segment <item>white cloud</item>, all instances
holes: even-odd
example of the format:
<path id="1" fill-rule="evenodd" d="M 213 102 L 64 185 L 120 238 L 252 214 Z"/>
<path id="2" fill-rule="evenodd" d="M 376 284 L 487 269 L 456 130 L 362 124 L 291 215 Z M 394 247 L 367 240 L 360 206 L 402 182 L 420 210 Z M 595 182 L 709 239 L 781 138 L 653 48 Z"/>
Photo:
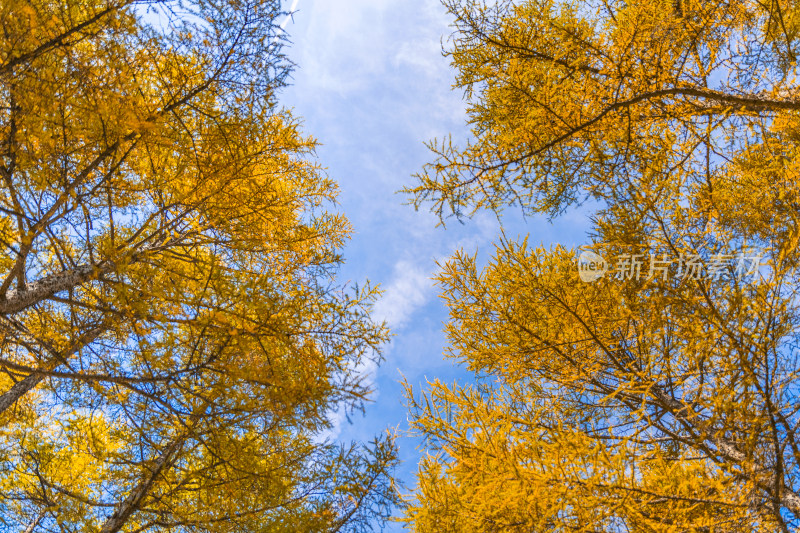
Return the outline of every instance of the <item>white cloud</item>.
<path id="1" fill-rule="evenodd" d="M 299 3 L 299 0 L 294 0 L 291 6 L 288 11 L 290 13 L 284 20 L 280 25 L 280 29 L 285 29 L 288 23 L 292 20 L 292 16 L 291 14 L 296 11 L 297 8 Z"/>
<path id="2" fill-rule="evenodd" d="M 320 89 L 344 93 L 362 88 L 371 78 L 380 76 L 384 69 L 384 59 L 387 55 L 390 43 L 387 24 L 374 22 L 384 20 L 386 11 L 392 7 L 393 2 L 386 0 L 306 0 L 295 18 L 304 17 L 307 21 L 306 29 L 302 35 L 294 35 L 290 27 L 289 31 L 296 43 L 292 48 L 301 53 L 292 55 L 305 72 L 313 72 L 313 82 Z"/>
<path id="3" fill-rule="evenodd" d="M 410 322 L 414 313 L 428 302 L 433 292 L 432 272 L 428 271 L 420 265 L 406 260 L 400 260 L 395 264 L 393 278 L 384 289 L 382 297 L 375 305 L 372 316 L 376 321 L 386 321 L 391 330 L 396 331 Z M 341 408 L 337 411 L 330 411 L 328 415 L 332 427 L 318 436 L 319 441 L 338 438 L 344 429 L 346 421 L 346 412 Z M 377 365 L 371 361 L 363 361 L 355 369 L 355 373 L 365 378 L 365 384 L 374 389 L 370 400 L 377 401 L 380 392 L 375 384 L 375 380 L 378 369 Z"/>
<path id="4" fill-rule="evenodd" d="M 401 259 L 394 267 L 395 277 L 384 289 L 384 293 L 379 301 L 375 305 L 373 316 L 377 320 L 385 320 L 391 329 L 396 330 L 407 324 L 414 312 L 421 307 L 428 301 L 433 290 L 432 273 L 427 271 L 420 266 Z"/>
<path id="5" fill-rule="evenodd" d="M 379 281 L 384 292 L 372 311 L 374 320 L 385 321 L 397 336 L 383 351 L 388 360 L 380 370 L 368 362 L 352 369 L 374 388 L 373 405 L 367 407 L 369 413 L 395 413 L 389 416 L 356 421 L 356 427 L 348 427 L 344 412 L 328 412 L 332 427 L 318 438 L 345 439 L 353 434 L 400 423 L 396 388 L 384 389 L 380 398 L 377 386 L 387 387 L 386 380 L 398 378 L 394 369 L 409 370 L 409 377 L 450 364 L 441 358 L 443 306 L 435 305 L 436 288 L 431 278 L 436 272 L 435 257 L 447 257 L 460 246 L 469 252 L 487 243 L 496 232 L 496 221 L 490 216 L 479 216 L 464 226 L 453 222 L 446 231 L 436 227 L 436 216 L 401 205 L 409 198 L 393 193 L 404 186 L 414 184 L 412 176 L 430 156 L 421 142 L 455 131 L 457 139 L 464 122 L 464 106 L 460 94 L 449 89 L 454 74 L 441 54 L 440 38 L 450 33 L 449 18 L 438 0 L 303 0 L 286 29 L 293 43 L 286 51 L 298 67 L 283 100 L 305 118 L 308 131 L 321 139 L 320 160 L 342 187 L 341 206 L 357 231 L 346 251 L 347 262 L 343 279 Z"/>

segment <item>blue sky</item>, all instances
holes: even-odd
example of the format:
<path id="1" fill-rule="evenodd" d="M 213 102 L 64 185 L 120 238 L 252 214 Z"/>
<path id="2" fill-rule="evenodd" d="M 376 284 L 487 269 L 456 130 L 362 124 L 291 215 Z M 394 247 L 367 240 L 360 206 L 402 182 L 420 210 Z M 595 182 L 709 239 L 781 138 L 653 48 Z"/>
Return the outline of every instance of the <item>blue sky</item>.
<path id="1" fill-rule="evenodd" d="M 452 222 L 442 229 L 433 215 L 404 204 L 407 198 L 395 191 L 414 182 L 412 177 L 431 157 L 423 142 L 452 133 L 457 140 L 467 138 L 462 93 L 451 89 L 455 73 L 441 53 L 441 40 L 451 34 L 450 19 L 438 0 L 297 0 L 294 18 L 284 26 L 292 42 L 287 54 L 297 65 L 291 86 L 284 90 L 281 101 L 303 119 L 305 131 L 321 141 L 317 158 L 341 187 L 340 208 L 349 218 L 356 232 L 345 251 L 346 262 L 341 273 L 341 281 L 362 282 L 368 278 L 386 291 L 374 310 L 376 318 L 386 320 L 395 335 L 380 369 L 370 369 L 377 390 L 364 415 L 357 414 L 350 423 L 341 419 L 335 435 L 342 439 L 366 440 L 388 428 L 407 429 L 407 414 L 403 402 L 400 381 L 403 375 L 417 388 L 427 379 L 468 380 L 470 376 L 441 355 L 446 340 L 441 330 L 448 314 L 430 277 L 437 271 L 436 261 L 443 261 L 459 247 L 486 259 L 501 228 L 494 214 L 482 213 L 463 224 Z M 580 244 L 585 218 L 573 215 L 558 219 L 554 225 L 537 218 L 524 220 L 510 212 L 504 220 L 508 237 L 531 233 L 531 244 L 560 242 L 571 247 Z M 398 475 L 409 487 L 413 485 L 413 476 L 420 453 L 416 439 L 404 436 L 399 442 L 403 463 Z"/>

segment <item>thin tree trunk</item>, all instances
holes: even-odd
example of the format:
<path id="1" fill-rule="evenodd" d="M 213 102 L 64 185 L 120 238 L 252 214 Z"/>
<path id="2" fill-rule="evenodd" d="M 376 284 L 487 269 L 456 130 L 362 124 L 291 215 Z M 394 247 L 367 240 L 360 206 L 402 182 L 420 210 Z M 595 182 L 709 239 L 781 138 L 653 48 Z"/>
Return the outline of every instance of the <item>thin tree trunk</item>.
<path id="1" fill-rule="evenodd" d="M 45 377 L 46 373 L 33 372 L 23 379 L 15 384 L 7 391 L 0 396 L 0 414 L 17 402 L 22 396 L 37 386 Z M 51 370 L 82 349 L 90 344 L 109 328 L 105 326 L 99 326 L 85 333 L 71 346 L 65 352 L 56 355 L 49 360 L 44 370 Z"/>
<path id="2" fill-rule="evenodd" d="M 185 441 L 186 435 L 182 434 L 173 439 L 162 451 L 146 478 L 141 481 L 117 507 L 112 516 L 108 518 L 101 529 L 101 533 L 117 533 L 122 529 L 133 514 L 140 509 L 141 504 L 148 494 L 161 472 L 171 466 L 177 452 Z"/>

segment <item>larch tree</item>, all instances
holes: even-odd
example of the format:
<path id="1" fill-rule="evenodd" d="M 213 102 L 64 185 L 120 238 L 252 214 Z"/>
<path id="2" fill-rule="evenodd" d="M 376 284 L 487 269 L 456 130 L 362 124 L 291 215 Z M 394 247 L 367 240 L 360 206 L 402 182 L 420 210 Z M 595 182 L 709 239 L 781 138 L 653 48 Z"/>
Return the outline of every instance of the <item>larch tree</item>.
<path id="1" fill-rule="evenodd" d="M 426 440 L 428 452 L 419 466 L 417 489 L 407 500 L 405 520 L 416 531 L 484 532 L 489 531 L 795 531 L 800 525 L 800 363 L 798 359 L 800 202 L 798 154 L 800 91 L 796 80 L 800 7 L 789 1 L 696 1 L 536 0 L 508 1 L 446 0 L 456 28 L 446 51 L 457 71 L 456 87 L 465 91 L 472 140 L 462 145 L 447 139 L 430 143 L 435 157 L 407 190 L 416 205 L 430 207 L 443 218 L 468 217 L 480 209 L 546 214 L 553 220 L 579 205 L 592 224 L 586 249 L 545 248 L 504 237 L 483 268 L 472 253 L 460 252 L 444 264 L 438 279 L 450 312 L 448 354 L 475 374 L 474 384 L 429 383 L 425 391 L 408 390 L 413 425 Z"/>
<path id="2" fill-rule="evenodd" d="M 391 473 L 397 458 L 392 438 L 380 437 L 370 444 L 337 445 L 323 438 L 331 410 L 360 408 L 370 389 L 357 369 L 378 358 L 388 332 L 368 316 L 375 289 L 343 287 L 336 279 L 340 249 L 350 230 L 346 219 L 333 209 L 337 188 L 314 161 L 314 140 L 301 133 L 297 118 L 277 105 L 276 92 L 285 83 L 291 64 L 281 53 L 286 39 L 277 25 L 285 15 L 279 0 L 144 1 L 140 0 L 6 0 L 0 3 L 0 468 L 0 530 L 34 532 L 198 532 L 369 531 L 395 502 Z"/>

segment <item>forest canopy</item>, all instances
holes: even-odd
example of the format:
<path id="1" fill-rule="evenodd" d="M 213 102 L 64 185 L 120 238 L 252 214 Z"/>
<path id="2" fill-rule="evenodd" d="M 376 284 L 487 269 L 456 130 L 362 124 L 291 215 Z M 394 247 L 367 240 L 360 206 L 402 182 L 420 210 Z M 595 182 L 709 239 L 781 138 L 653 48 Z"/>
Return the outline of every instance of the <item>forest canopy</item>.
<path id="1" fill-rule="evenodd" d="M 447 138 L 430 142 L 433 159 L 406 190 L 416 207 L 430 208 L 443 219 L 468 217 L 482 211 L 548 215 L 556 225 L 565 211 L 590 217 L 591 229 L 585 250 L 535 246 L 526 238 L 497 241 L 493 258 L 484 267 L 470 251 L 459 252 L 444 264 L 438 279 L 450 313 L 447 354 L 474 374 L 475 383 L 449 385 L 434 379 L 421 391 L 407 387 L 414 426 L 428 445 L 418 472 L 418 490 L 408 497 L 405 521 L 415 531 L 794 531 L 800 524 L 800 444 L 798 440 L 798 243 L 799 239 L 797 153 L 800 102 L 796 77 L 800 11 L 794 2 L 657 1 L 643 2 L 534 0 L 508 1 L 445 0 L 456 29 L 444 46 L 457 74 L 456 88 L 466 93 L 471 140 L 460 145 Z M 607 275 L 583 282 L 575 258 L 589 252 L 606 263 Z M 761 266 L 741 268 L 744 258 L 759 258 Z M 696 266 L 688 275 L 688 257 Z"/>
<path id="2" fill-rule="evenodd" d="M 423 532 L 638 531 L 791 532 L 800 528 L 800 363 L 798 359 L 800 231 L 798 46 L 800 9 L 794 2 L 668 0 L 634 3 L 611 0 L 443 0 L 453 31 L 442 43 L 455 75 L 455 98 L 464 95 L 468 136 L 462 143 L 459 132 L 429 142 L 428 162 L 406 183 L 405 200 L 446 224 L 496 216 L 499 232 L 486 260 L 473 247 L 460 250 L 441 262 L 435 279 L 448 312 L 445 353 L 465 380 L 405 385 L 411 429 L 423 446 L 414 484 L 397 488 L 398 443 L 391 433 L 366 442 L 336 438 L 336 417 L 360 410 L 375 394 L 370 370 L 383 359 L 391 333 L 378 316 L 404 323 L 426 300 L 421 263 L 394 262 L 399 275 L 381 311 L 375 285 L 341 281 L 345 247 L 354 231 L 339 204 L 340 190 L 298 114 L 282 105 L 295 68 L 282 25 L 290 14 L 281 0 L 6 0 L 0 4 L 0 515 L 0 530 L 27 532 L 359 532 L 387 526 Z M 340 110 L 320 95 L 315 105 L 339 121 L 349 154 L 347 171 L 370 169 L 354 196 L 385 217 L 381 187 L 408 157 L 366 153 L 393 137 L 373 128 L 437 132 L 437 112 L 411 129 L 392 97 L 431 87 L 392 70 L 369 100 L 364 87 L 375 63 L 327 79 Z M 409 234 L 430 235 L 399 218 L 377 225 L 388 231 L 354 270 L 365 273 L 403 246 L 404 257 L 419 254 Z M 538 243 L 541 221 L 555 226 L 578 217 L 590 228 L 581 247 Z M 439 75 L 408 30 L 407 39 L 385 62 Z M 416 327 L 406 330 L 432 366 L 430 337 Z M 530 233 L 514 237 L 514 216 L 525 220 Z M 359 46 L 384 33 L 363 28 Z M 332 42 L 326 60 L 349 48 Z M 360 60 L 348 54 L 332 67 Z M 391 13 L 374 2 L 375 16 Z"/>
<path id="3" fill-rule="evenodd" d="M 185 2 L 114 0 L 5 0 L 0 6 L 0 312 L 0 528 L 9 531 L 354 531 L 370 529 L 395 500 L 390 474 L 397 457 L 392 440 L 381 436 L 371 444 L 338 445 L 322 439 L 332 409 L 358 409 L 370 390 L 357 368 L 365 362 L 379 360 L 387 330 L 368 316 L 376 291 L 345 286 L 336 280 L 341 248 L 351 231 L 346 219 L 333 208 L 338 188 L 314 160 L 315 140 L 301 132 L 298 120 L 275 99 L 292 66 L 282 52 L 286 38 L 277 25 L 286 15 L 278 0 L 202 0 Z"/>

